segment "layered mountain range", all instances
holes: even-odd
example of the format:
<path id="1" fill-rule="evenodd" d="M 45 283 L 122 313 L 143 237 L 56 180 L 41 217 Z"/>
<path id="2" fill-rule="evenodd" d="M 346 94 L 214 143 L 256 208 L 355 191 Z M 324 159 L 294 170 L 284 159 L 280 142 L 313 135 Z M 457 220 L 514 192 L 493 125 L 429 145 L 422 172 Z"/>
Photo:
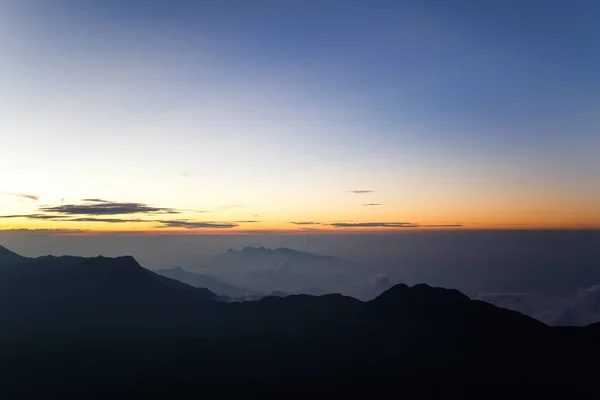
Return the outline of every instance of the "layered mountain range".
<path id="1" fill-rule="evenodd" d="M 255 301 L 229 302 L 209 290 L 190 286 L 147 270 L 131 257 L 105 258 L 53 257 L 25 258 L 0 247 L 0 319 L 3 328 L 0 334 L 0 371 L 3 381 L 0 394 L 5 398 L 87 396 L 109 395 L 119 397 L 142 395 L 177 396 L 181 394 L 233 396 L 301 392 L 331 396 L 363 392 L 371 396 L 394 389 L 397 396 L 482 396 L 481 384 L 494 385 L 496 395 L 517 385 L 532 387 L 538 395 L 559 390 L 557 385 L 565 385 L 571 395 L 593 388 L 592 371 L 585 364 L 600 354 L 600 324 L 583 327 L 552 327 L 527 316 L 478 300 L 473 300 L 458 291 L 424 285 L 395 285 L 369 302 L 337 294 L 268 296 Z"/>

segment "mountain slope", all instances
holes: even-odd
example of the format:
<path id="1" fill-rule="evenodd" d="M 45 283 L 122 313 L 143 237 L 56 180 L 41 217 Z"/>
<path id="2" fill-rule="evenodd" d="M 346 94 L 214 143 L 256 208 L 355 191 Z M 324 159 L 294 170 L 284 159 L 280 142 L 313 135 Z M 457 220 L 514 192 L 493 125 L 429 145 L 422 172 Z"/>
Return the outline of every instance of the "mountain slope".
<path id="1" fill-rule="evenodd" d="M 114 324 L 101 329 L 112 329 L 117 335 L 120 328 L 153 321 L 162 324 L 178 321 L 189 321 L 198 316 L 204 304 L 218 297 L 206 289 L 197 289 L 179 282 L 163 277 L 143 268 L 131 257 L 106 258 L 100 257 L 87 259 L 73 265 L 53 268 L 38 261 L 9 268 L 3 268 L 0 273 L 0 319 L 7 327 L 0 335 L 4 337 L 18 338 L 23 332 L 63 335 L 87 327 Z"/>
<path id="2" fill-rule="evenodd" d="M 171 397 L 180 393 L 256 396 L 282 387 L 286 392 L 323 390 L 340 395 L 366 390 L 372 395 L 397 387 L 400 397 L 461 394 L 473 387 L 473 383 L 494 385 L 494 391 L 525 382 L 537 385 L 537 396 L 547 387 L 544 382 L 581 382 L 590 372 L 583 361 L 600 356 L 598 327 L 553 329 L 532 318 L 479 301 L 472 300 L 458 291 L 421 285 L 396 285 L 368 303 L 337 294 L 321 296 L 293 295 L 282 297 L 269 296 L 254 302 L 226 303 L 208 299 L 193 287 L 167 279 L 141 267 L 132 257 L 107 258 L 98 257 L 60 268 L 47 268 L 42 264 L 23 264 L 18 268 L 0 269 L 0 373 L 3 377 L 2 397 L 38 397 L 45 393 L 85 396 L 165 393 Z"/>
<path id="3" fill-rule="evenodd" d="M 0 265 L 12 265 L 17 264 L 23 262 L 24 262 L 29 259 L 9 250 L 6 248 L 0 245 Z"/>
<path id="4" fill-rule="evenodd" d="M 248 295 L 252 293 L 251 290 L 232 285 L 211 276 L 189 272 L 179 267 L 171 269 L 161 269 L 156 271 L 156 273 L 166 277 L 186 284 L 198 288 L 205 288 L 221 296 L 236 297 L 240 297 Z"/>

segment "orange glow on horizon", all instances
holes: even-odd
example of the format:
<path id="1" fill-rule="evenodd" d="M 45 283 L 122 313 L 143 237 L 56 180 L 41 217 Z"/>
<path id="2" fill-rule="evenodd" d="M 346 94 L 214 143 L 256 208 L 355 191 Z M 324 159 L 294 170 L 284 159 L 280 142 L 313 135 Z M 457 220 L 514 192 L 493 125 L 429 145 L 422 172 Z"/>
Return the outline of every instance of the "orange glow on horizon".
<path id="1" fill-rule="evenodd" d="M 368 234 L 395 234 L 415 232 L 468 231 L 491 230 L 600 230 L 600 224 L 553 225 L 510 224 L 490 225 L 478 224 L 469 226 L 443 227 L 413 227 L 407 228 L 367 227 L 355 228 L 318 227 L 307 229 L 298 229 L 277 227 L 245 228 L 239 227 L 227 229 L 194 229 L 172 228 L 156 228 L 152 229 L 142 228 L 132 229 L 128 227 L 121 229 L 107 228 L 103 229 L 86 227 L 87 228 L 60 227 L 48 228 L 14 225 L 16 226 L 0 226 L 0 232 L 31 231 L 47 231 L 55 236 L 87 236 L 110 235 L 147 235 L 151 236 L 172 235 L 192 236 L 197 235 L 311 235 L 345 235 Z"/>

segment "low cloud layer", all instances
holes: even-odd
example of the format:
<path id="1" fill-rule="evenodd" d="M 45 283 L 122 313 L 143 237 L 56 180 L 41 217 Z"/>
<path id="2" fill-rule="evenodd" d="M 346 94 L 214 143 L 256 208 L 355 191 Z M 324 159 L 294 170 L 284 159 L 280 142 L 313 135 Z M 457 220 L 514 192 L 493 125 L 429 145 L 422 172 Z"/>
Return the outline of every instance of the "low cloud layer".
<path id="1" fill-rule="evenodd" d="M 298 225 L 321 225 L 321 223 L 312 221 L 293 221 L 288 223 Z"/>
<path id="2" fill-rule="evenodd" d="M 359 194 L 365 194 L 372 193 L 375 191 L 373 190 L 351 190 L 350 193 Z"/>
<path id="3" fill-rule="evenodd" d="M 363 206 L 381 206 L 384 204 L 378 203 L 365 203 L 367 204 L 363 204 Z"/>

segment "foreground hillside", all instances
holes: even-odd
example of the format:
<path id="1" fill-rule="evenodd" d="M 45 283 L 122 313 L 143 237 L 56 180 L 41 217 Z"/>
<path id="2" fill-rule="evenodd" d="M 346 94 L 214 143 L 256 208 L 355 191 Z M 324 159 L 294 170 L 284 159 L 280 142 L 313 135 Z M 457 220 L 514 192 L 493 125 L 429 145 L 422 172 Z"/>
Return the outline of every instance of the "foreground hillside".
<path id="1" fill-rule="evenodd" d="M 253 302 L 226 303 L 210 292 L 182 284 L 144 269 L 132 257 L 79 259 L 75 258 L 20 259 L 11 256 L 13 263 L 0 266 L 0 350 L 1 396 L 5 398 L 24 397 L 64 398 L 68 394 L 87 397 L 102 394 L 126 397 L 155 394 L 171 397 L 192 391 L 198 396 L 254 395 L 274 391 L 320 393 L 353 393 L 362 389 L 373 395 L 393 388 L 398 397 L 413 395 L 486 394 L 477 388 L 482 384 L 495 385 L 494 393 L 515 385 L 528 385 L 539 394 L 558 390 L 557 385 L 568 385 L 571 395 L 591 387 L 586 379 L 594 372 L 585 365 L 599 355 L 600 329 L 594 325 L 584 328 L 551 328 L 527 316 L 472 299 L 457 291 L 421 285 L 396 285 L 368 303 L 340 295 L 269 297 Z"/>

